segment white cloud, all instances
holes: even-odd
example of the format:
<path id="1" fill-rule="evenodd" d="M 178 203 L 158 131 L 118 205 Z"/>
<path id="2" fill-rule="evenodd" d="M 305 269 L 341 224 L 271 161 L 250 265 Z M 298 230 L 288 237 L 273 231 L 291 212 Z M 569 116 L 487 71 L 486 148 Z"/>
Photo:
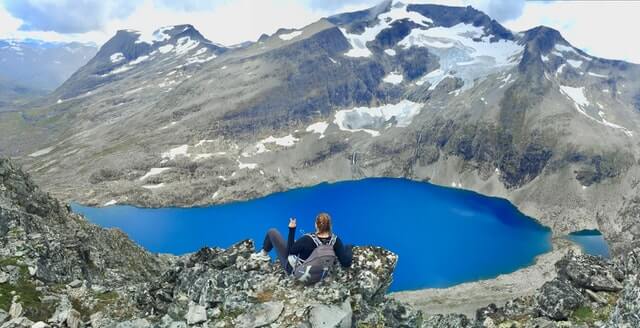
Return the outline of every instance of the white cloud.
<path id="1" fill-rule="evenodd" d="M 6 10 L 0 1 L 0 36 L 9 35 L 14 32 L 19 28 L 22 23 L 21 20 L 15 18 L 10 14 Z"/>

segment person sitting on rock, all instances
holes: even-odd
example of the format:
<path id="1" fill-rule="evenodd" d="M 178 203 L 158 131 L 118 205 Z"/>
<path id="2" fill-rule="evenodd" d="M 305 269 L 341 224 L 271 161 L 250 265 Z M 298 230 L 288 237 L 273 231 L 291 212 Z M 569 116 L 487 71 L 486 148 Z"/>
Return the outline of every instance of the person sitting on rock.
<path id="1" fill-rule="evenodd" d="M 298 280 L 307 283 L 314 283 L 320 281 L 329 273 L 337 258 L 342 267 L 350 267 L 352 262 L 352 245 L 343 245 L 342 240 L 332 233 L 331 219 L 328 213 L 319 213 L 315 221 L 316 233 L 306 234 L 294 242 L 297 223 L 295 218 L 290 218 L 287 244 L 277 229 L 270 229 L 266 234 L 262 250 L 258 253 L 258 257 L 267 258 L 270 251 L 275 248 L 277 253 L 277 258 L 287 274 L 291 274 Z"/>

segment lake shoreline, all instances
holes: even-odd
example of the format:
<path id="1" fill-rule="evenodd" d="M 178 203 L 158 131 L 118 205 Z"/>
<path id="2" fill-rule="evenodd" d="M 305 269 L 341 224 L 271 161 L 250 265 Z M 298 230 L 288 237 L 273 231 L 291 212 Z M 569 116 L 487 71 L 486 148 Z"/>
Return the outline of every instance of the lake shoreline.
<path id="1" fill-rule="evenodd" d="M 438 314 L 455 313 L 464 314 L 470 317 L 475 317 L 476 310 L 492 303 L 501 306 L 506 302 L 515 298 L 534 294 L 536 290 L 546 282 L 556 277 L 555 263 L 571 250 L 578 254 L 583 252 L 579 246 L 572 242 L 563 238 L 554 238 L 552 241 L 553 249 L 549 252 L 537 256 L 533 264 L 510 273 L 503 274 L 493 278 L 464 283 L 446 288 L 433 288 L 389 293 L 391 297 L 410 305 L 417 310 L 421 310 L 426 314 Z"/>

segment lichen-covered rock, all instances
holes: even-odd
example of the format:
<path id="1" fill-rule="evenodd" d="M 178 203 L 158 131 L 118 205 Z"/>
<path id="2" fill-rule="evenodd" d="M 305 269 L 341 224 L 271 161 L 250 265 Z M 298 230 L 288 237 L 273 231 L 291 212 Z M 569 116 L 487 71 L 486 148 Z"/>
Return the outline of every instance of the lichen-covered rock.
<path id="1" fill-rule="evenodd" d="M 350 303 L 347 301 L 340 306 L 336 305 L 330 305 L 318 304 L 311 307 L 308 322 L 312 328 L 350 328 L 352 325 L 352 314 Z"/>
<path id="2" fill-rule="evenodd" d="M 199 305 L 193 304 L 189 306 L 187 314 L 186 313 L 185 318 L 188 324 L 191 325 L 202 323 L 206 321 L 207 319 L 206 307 Z"/>
<path id="3" fill-rule="evenodd" d="M 615 258 L 613 262 L 615 269 L 621 280 L 626 276 L 640 274 L 640 248 L 636 248 L 622 255 Z"/>
<path id="4" fill-rule="evenodd" d="M 567 280 L 562 278 L 557 278 L 544 284 L 540 289 L 537 299 L 537 308 L 541 314 L 555 320 L 565 320 L 571 315 L 573 311 L 583 304 L 584 304 L 585 300 L 584 296 Z"/>
<path id="5" fill-rule="evenodd" d="M 586 255 L 576 255 L 570 251 L 566 256 L 555 264 L 559 275 L 571 281 L 572 284 L 579 288 L 584 288 L 596 291 L 620 291 L 623 286 L 615 277 L 615 272 L 612 265 L 601 257 Z"/>
<path id="6" fill-rule="evenodd" d="M 284 307 L 282 302 L 267 302 L 255 305 L 237 318 L 235 322 L 236 327 L 243 328 L 254 328 L 269 325 L 277 319 L 283 311 Z"/>
<path id="7" fill-rule="evenodd" d="M 640 276 L 634 275 L 628 279 L 624 288 L 607 325 L 608 328 L 625 328 L 640 327 Z"/>
<path id="8" fill-rule="evenodd" d="M 443 315 L 439 314 L 437 315 L 432 315 L 426 317 L 422 326 L 424 328 L 470 328 L 481 327 L 477 322 L 470 320 L 465 315 L 459 314 L 449 314 Z"/>

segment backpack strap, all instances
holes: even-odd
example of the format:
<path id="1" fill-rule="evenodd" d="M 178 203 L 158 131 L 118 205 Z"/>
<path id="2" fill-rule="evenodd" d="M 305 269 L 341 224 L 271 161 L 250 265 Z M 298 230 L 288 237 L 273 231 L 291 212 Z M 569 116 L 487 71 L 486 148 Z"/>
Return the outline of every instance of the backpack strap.
<path id="1" fill-rule="evenodd" d="M 315 233 L 310 233 L 305 235 L 309 236 L 312 239 L 316 246 L 319 246 L 323 244 L 321 240 L 319 239 Z M 333 246 L 336 244 L 337 240 L 337 235 L 333 234 L 332 233 L 331 238 L 327 245 Z"/>
<path id="2" fill-rule="evenodd" d="M 329 243 L 330 246 L 334 246 L 336 244 L 337 240 L 337 235 L 333 234 L 332 233 L 331 239 Z"/>
<path id="3" fill-rule="evenodd" d="M 321 245 L 322 245 L 322 243 L 319 238 L 318 238 L 316 234 L 312 233 L 307 234 L 307 236 L 309 236 L 315 244 L 316 246 L 317 247 Z"/>

